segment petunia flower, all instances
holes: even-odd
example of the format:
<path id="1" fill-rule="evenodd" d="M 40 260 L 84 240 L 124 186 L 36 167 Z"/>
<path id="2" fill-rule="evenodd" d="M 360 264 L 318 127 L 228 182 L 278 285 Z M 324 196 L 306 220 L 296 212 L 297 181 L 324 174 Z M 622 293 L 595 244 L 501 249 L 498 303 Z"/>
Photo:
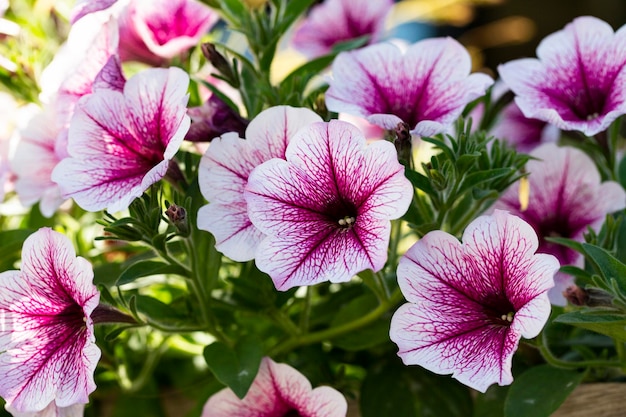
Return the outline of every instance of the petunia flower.
<path id="1" fill-rule="evenodd" d="M 453 236 L 442 231 L 431 231 L 411 247 L 399 262 L 397 273 L 399 286 L 408 302 L 397 310 L 391 320 L 390 337 L 399 347 L 398 354 L 406 365 L 417 364 L 437 374 L 450 374 L 464 384 L 484 393 L 491 384 L 508 385 L 513 379 L 511 371 L 512 357 L 521 338 L 532 338 L 538 335 L 548 319 L 551 307 L 546 291 L 554 285 L 553 276 L 560 266 L 555 257 L 545 254 L 535 254 L 538 247 L 538 239 L 532 227 L 516 216 L 497 210 L 490 216 L 481 216 L 468 225 L 460 242 Z"/>
<path id="2" fill-rule="evenodd" d="M 178 150 L 191 122 L 186 114 L 188 75 L 178 68 L 161 69 L 155 67 L 136 74 L 125 83 L 123 92 L 104 88 L 82 99 L 78 104 L 69 129 L 68 146 L 69 157 L 62 160 L 52 172 L 52 179 L 59 184 L 65 197 L 72 197 L 79 206 L 88 211 L 97 211 L 105 208 L 111 212 L 126 209 L 132 201 L 166 174 L 170 161 Z"/>
<path id="3" fill-rule="evenodd" d="M 333 62 L 330 86 L 326 93 L 326 104 L 329 110 L 360 116 L 385 129 L 395 129 L 400 122 L 408 124 L 413 135 L 429 136 L 446 131 L 455 121 L 469 102 L 483 95 L 493 81 L 488 75 L 476 73 L 470 75 L 471 63 L 469 54 L 462 45 L 452 38 L 433 38 L 412 44 L 404 51 L 394 44 L 388 43 L 372 45 L 358 50 L 340 53 Z"/>
<path id="4" fill-rule="evenodd" d="M 519 183 L 509 188 L 496 203 L 493 207 L 508 210 L 524 219 L 532 226 L 538 235 L 540 243 L 539 252 L 555 255 L 562 265 L 582 265 L 582 255 L 567 247 L 546 241 L 545 237 L 563 237 L 583 241 L 583 233 L 590 227 L 597 230 L 601 227 L 606 215 L 626 207 L 626 194 L 621 185 L 613 181 L 601 182 L 600 176 L 594 163 L 584 152 L 571 147 L 559 147 L 554 144 L 543 144 L 529 154 L 538 160 L 530 160 L 526 165 L 530 191 L 528 205 L 524 211 L 521 207 L 519 200 Z M 573 282 L 572 276 L 559 272 L 555 278 L 556 285 L 549 293 L 551 302 L 556 305 L 565 305 L 565 299 L 561 293 Z"/>
<path id="5" fill-rule="evenodd" d="M 312 8 L 309 14 L 295 32 L 292 41 L 295 48 L 310 57 L 320 56 L 329 53 L 336 44 L 369 35 L 371 36 L 370 41 L 374 41 L 381 37 L 384 31 L 385 18 L 394 4 L 393 0 L 327 0 Z"/>
<path id="6" fill-rule="evenodd" d="M 367 145 L 363 133 L 350 123 L 335 120 L 328 123 L 321 122 L 312 124 L 300 130 L 289 143 L 284 159 L 272 159 L 254 169 L 250 175 L 245 193 L 249 216 L 253 224 L 267 236 L 258 246 L 255 261 L 259 269 L 269 274 L 278 290 L 283 291 L 295 286 L 310 285 L 325 281 L 346 282 L 355 274 L 366 269 L 377 271 L 383 267 L 386 261 L 392 219 L 397 219 L 407 211 L 413 194 L 412 186 L 404 175 L 404 167 L 399 164 L 394 146 L 388 141 L 376 141 Z"/>
<path id="7" fill-rule="evenodd" d="M 526 117 L 535 118 L 551 123 L 564 130 L 577 130 L 591 136 L 603 131 L 618 117 L 626 113 L 626 93 L 622 87 L 626 81 L 626 49 L 622 48 L 626 40 L 626 27 L 622 28 L 616 32 L 605 22 L 594 17 L 584 16 L 575 19 L 562 30 L 552 34 L 543 39 L 537 49 L 537 59 L 526 58 L 512 61 L 499 66 L 498 71 L 501 77 L 516 95 L 516 102 Z"/>
<path id="8" fill-rule="evenodd" d="M 51 217 L 65 200 L 58 186 L 51 178 L 53 170 L 60 161 L 67 156 L 67 128 L 60 127 L 65 123 L 58 119 L 66 117 L 59 115 L 57 102 L 53 101 L 37 111 L 28 122 L 25 128 L 21 130 L 14 154 L 10 160 L 11 170 L 16 175 L 15 190 L 23 206 L 31 206 L 39 201 L 39 209 L 44 217 Z"/>
<path id="9" fill-rule="evenodd" d="M 93 323 L 91 316 L 99 301 L 99 294 L 92 282 L 93 272 L 91 265 L 83 257 L 77 257 L 69 238 L 48 228 L 43 228 L 28 237 L 23 246 L 21 271 L 9 271 L 0 273 L 0 395 L 5 399 L 7 409 L 17 416 L 47 415 L 56 416 L 74 416 L 88 400 L 88 395 L 96 389 L 93 374 L 101 353 L 95 342 Z"/>
<path id="10" fill-rule="evenodd" d="M 199 43 L 201 37 L 206 34 L 219 18 L 218 14 L 208 7 L 197 0 L 130 0 L 126 6 L 119 14 L 120 55 L 123 61 L 135 60 L 152 65 L 158 66 L 183 53 Z"/>
<path id="11" fill-rule="evenodd" d="M 198 174 L 200 190 L 209 203 L 198 210 L 197 228 L 211 232 L 215 237 L 217 250 L 235 261 L 247 261 L 253 259 L 258 245 L 265 235 L 251 223 L 247 211 L 247 204 L 244 198 L 244 189 L 251 171 L 257 166 L 273 158 L 284 158 L 287 145 L 297 131 L 308 124 L 321 121 L 321 117 L 309 109 L 284 106 L 276 106 L 263 111 L 252 120 L 245 131 L 246 140 L 239 138 L 237 134 L 229 133 L 213 140 L 201 161 Z"/>
<path id="12" fill-rule="evenodd" d="M 203 409 L 202 417 L 268 417 L 291 416 L 328 417 L 345 417 L 347 412 L 347 403 L 345 397 L 339 392 L 331 387 L 325 386 L 312 389 L 310 382 L 297 370 L 286 364 L 278 364 L 266 356 L 262 361 L 257 375 L 245 397 L 241 400 L 228 388 L 222 390 L 210 397 Z"/>

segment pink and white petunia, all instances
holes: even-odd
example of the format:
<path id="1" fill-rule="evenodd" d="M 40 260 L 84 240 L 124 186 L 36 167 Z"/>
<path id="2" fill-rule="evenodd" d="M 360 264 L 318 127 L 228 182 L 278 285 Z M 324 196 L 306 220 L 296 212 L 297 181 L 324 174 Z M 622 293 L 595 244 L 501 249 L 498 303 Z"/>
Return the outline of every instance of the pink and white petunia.
<path id="1" fill-rule="evenodd" d="M 197 228 L 211 232 L 215 237 L 217 250 L 235 261 L 246 261 L 254 259 L 256 250 L 264 234 L 253 225 L 248 216 L 247 204 L 244 197 L 244 190 L 250 174 L 255 167 L 273 158 L 284 159 L 287 145 L 299 129 L 312 123 L 322 121 L 321 117 L 309 109 L 286 106 L 276 106 L 263 111 L 250 122 L 245 133 L 246 139 L 239 138 L 236 133 L 229 133 L 213 140 L 201 161 L 198 174 L 200 190 L 209 203 L 198 210 Z"/>
<path id="2" fill-rule="evenodd" d="M 385 28 L 385 19 L 394 4 L 394 0 L 327 0 L 312 8 L 309 14 L 295 32 L 292 42 L 296 49 L 311 57 L 319 56 L 329 53 L 336 44 L 369 35 L 371 36 L 370 41 L 375 41 L 382 36 Z"/>
<path id="3" fill-rule="evenodd" d="M 54 101 L 47 104 L 32 117 L 25 128 L 21 130 L 14 154 L 10 160 L 11 170 L 16 175 L 15 190 L 23 206 L 31 206 L 39 201 L 39 209 L 44 217 L 51 217 L 65 200 L 58 186 L 51 178 L 53 170 L 60 161 L 67 156 L 67 129 L 62 127 L 64 123 L 65 116 L 59 115 L 58 102 Z"/>
<path id="4" fill-rule="evenodd" d="M 23 245 L 21 271 L 8 271 L 0 274 L 0 395 L 5 399 L 7 409 L 19 416 L 45 415 L 56 416 L 71 416 L 81 409 L 79 405 L 87 403 L 89 394 L 96 388 L 93 374 L 101 353 L 95 342 L 93 322 L 90 316 L 99 302 L 99 294 L 92 282 L 93 270 L 88 261 L 81 257 L 77 257 L 69 238 L 48 228 L 43 228 L 28 237 Z"/>
<path id="5" fill-rule="evenodd" d="M 157 66 L 164 64 L 173 58 L 184 53 L 192 47 L 198 44 L 202 36 L 206 34 L 219 18 L 218 14 L 208 7 L 197 0 L 130 0 L 127 5 L 119 14 L 120 55 L 123 61 L 134 60 Z"/>
<path id="6" fill-rule="evenodd" d="M 327 386 L 318 387 L 313 389 L 306 377 L 287 364 L 278 364 L 266 356 L 262 361 L 257 375 L 245 397 L 241 400 L 228 388 L 222 390 L 210 397 L 203 409 L 202 417 L 261 417 L 296 416 L 319 417 L 345 417 L 347 412 L 347 403 L 345 398 L 339 391 Z"/>
<path id="7" fill-rule="evenodd" d="M 622 87 L 626 81 L 626 50 L 623 46 L 626 41 L 626 25 L 614 33 L 610 25 L 596 17 L 585 16 L 577 18 L 563 29 L 544 38 L 537 48 L 537 59 L 526 58 L 512 61 L 499 66 L 498 71 L 503 80 L 516 93 L 516 102 L 526 117 L 535 118 L 551 123 L 564 130 L 578 130 L 589 136 L 594 135 L 607 129 L 616 118 L 626 113 L 626 92 Z"/>
<path id="8" fill-rule="evenodd" d="M 127 81 L 122 92 L 112 89 L 100 89 L 80 101 L 71 122 L 68 137 L 68 156 L 58 164 L 52 174 L 52 180 L 59 184 L 65 197 L 72 197 L 79 206 L 88 211 L 97 211 L 103 209 L 113 212 L 126 209 L 134 199 L 142 195 L 150 186 L 164 177 L 170 162 L 178 150 L 190 125 L 189 117 L 186 113 L 188 77 L 186 73 L 178 68 L 161 69 L 156 68 L 146 70 L 135 75 Z"/>
<path id="9" fill-rule="evenodd" d="M 547 292 L 554 284 L 553 276 L 560 266 L 554 255 L 536 254 L 538 239 L 532 227 L 519 218 L 504 211 L 496 211 L 490 216 L 481 216 L 467 226 L 461 242 L 455 237 L 442 231 L 431 231 L 409 249 L 399 262 L 397 273 L 399 286 L 408 302 L 396 311 L 391 321 L 390 338 L 399 346 L 398 354 L 406 365 L 417 364 L 437 374 L 449 374 L 466 385 L 484 393 L 491 384 L 508 385 L 513 381 L 511 369 L 513 355 L 521 338 L 532 338 L 538 335 L 548 319 L 551 307 Z"/>
<path id="10" fill-rule="evenodd" d="M 404 174 L 404 167 L 398 163 L 395 147 L 388 141 L 376 141 L 368 145 L 362 132 L 350 123 L 335 120 L 328 123 L 321 122 L 312 124 L 300 130 L 289 143 L 284 159 L 273 159 L 255 168 L 250 175 L 245 193 L 249 216 L 253 224 L 267 236 L 260 244 L 256 253 L 255 262 L 259 269 L 269 274 L 278 290 L 284 291 L 295 286 L 310 285 L 325 281 L 342 282 L 350 280 L 353 275 L 366 269 L 379 271 L 386 261 L 392 219 L 397 219 L 405 213 L 412 199 L 413 189 Z"/>
<path id="11" fill-rule="evenodd" d="M 530 192 L 528 206 L 523 210 L 520 205 L 519 196 L 519 183 L 513 185 L 503 194 L 493 207 L 508 210 L 524 219 L 533 227 L 540 239 L 539 252 L 555 255 L 562 265 L 575 265 L 582 266 L 583 259 L 581 254 L 564 246 L 546 241 L 544 237 L 563 237 L 583 241 L 583 233 L 590 227 L 598 231 L 608 214 L 626 208 L 626 193 L 621 185 L 613 181 L 602 182 L 594 162 L 583 151 L 570 147 L 559 147 L 554 144 L 543 144 L 529 154 L 538 160 L 531 160 L 526 164 Z M 565 305 L 566 301 L 562 293 L 574 281 L 572 276 L 559 272 L 555 278 L 556 285 L 549 293 L 550 299 L 554 305 Z"/>
<path id="12" fill-rule="evenodd" d="M 332 111 L 346 113 L 366 118 L 370 122 L 386 129 L 395 129 L 400 122 L 408 124 L 413 135 L 428 136 L 444 132 L 454 123 L 468 103 L 484 94 L 493 81 L 488 75 L 476 73 L 470 75 L 471 65 L 470 55 L 462 45 L 452 38 L 435 38 L 421 41 L 411 45 L 404 51 L 397 45 L 390 43 L 375 44 L 358 50 L 339 54 L 333 62 L 330 86 L 326 93 L 326 105 Z"/>

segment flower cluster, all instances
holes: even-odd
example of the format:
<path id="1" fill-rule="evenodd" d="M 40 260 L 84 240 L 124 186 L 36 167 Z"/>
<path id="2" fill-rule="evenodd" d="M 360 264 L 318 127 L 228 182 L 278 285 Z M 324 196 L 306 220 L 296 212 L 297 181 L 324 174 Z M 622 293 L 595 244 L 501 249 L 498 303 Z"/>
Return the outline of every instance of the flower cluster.
<path id="1" fill-rule="evenodd" d="M 477 69 L 466 46 L 451 37 L 434 37 L 410 43 L 392 38 L 389 18 L 397 4 L 389 0 L 264 1 L 238 0 L 79 0 L 70 8 L 53 8 L 52 13 L 67 25 L 68 35 L 52 34 L 62 44 L 40 73 L 0 64 L 12 77 L 0 77 L 14 96 L 34 101 L 26 106 L 9 94 L 0 96 L 6 128 L 0 129 L 0 287 L 0 395 L 9 414 L 26 417 L 99 415 L 108 390 L 120 402 L 164 394 L 167 383 L 182 392 L 190 391 L 196 416 L 341 417 L 359 401 L 363 415 L 448 415 L 444 408 L 427 409 L 428 389 L 455 392 L 496 407 L 506 401 L 486 401 L 491 385 L 539 383 L 519 376 L 535 363 L 570 369 L 612 368 L 607 374 L 623 377 L 626 309 L 626 253 L 623 249 L 626 184 L 620 124 L 626 109 L 626 29 L 615 30 L 596 17 L 580 17 L 541 42 L 534 57 L 500 64 L 495 77 Z M 283 44 L 292 45 L 311 59 L 276 82 L 273 73 Z M 572 342 L 560 345 L 560 358 L 550 350 L 554 322 L 561 322 Z M 515 386 L 495 393 L 514 406 L 521 402 Z M 0 12 L 16 18 L 20 8 L 0 3 Z M 556 394 L 545 392 L 546 403 L 555 404 L 567 395 Z M 584 377 L 571 371 L 565 377 L 572 387 Z M 593 341 L 578 349 L 571 344 Z"/>

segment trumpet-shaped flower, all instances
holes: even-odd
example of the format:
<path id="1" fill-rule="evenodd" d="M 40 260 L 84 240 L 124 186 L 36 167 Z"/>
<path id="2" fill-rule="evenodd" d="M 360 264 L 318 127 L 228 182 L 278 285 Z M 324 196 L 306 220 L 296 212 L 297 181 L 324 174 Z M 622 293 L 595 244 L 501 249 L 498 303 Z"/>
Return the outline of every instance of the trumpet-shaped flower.
<path id="1" fill-rule="evenodd" d="M 508 210 L 524 219 L 534 228 L 540 239 L 539 252 L 555 255 L 562 265 L 581 265 L 583 256 L 567 247 L 546 241 L 545 237 L 562 237 L 583 241 L 583 234 L 589 226 L 597 231 L 604 221 L 606 215 L 626 207 L 626 193 L 619 183 L 609 181 L 602 183 L 596 167 L 591 159 L 580 150 L 570 147 L 558 147 L 554 144 L 544 144 L 529 154 L 538 160 L 530 160 L 526 166 L 530 191 L 527 209 L 521 209 L 519 198 L 519 183 L 509 188 L 496 203 L 494 207 Z M 556 305 L 565 305 L 566 301 L 562 293 L 573 281 L 573 277 L 559 272 L 555 278 L 556 284 L 549 294 L 551 302 Z"/>
<path id="2" fill-rule="evenodd" d="M 212 396 L 205 405 L 201 417 L 273 417 L 296 416 L 325 417 L 345 417 L 347 410 L 347 402 L 341 393 L 330 387 L 324 386 L 313 389 L 309 381 L 295 369 L 286 364 L 278 364 L 265 356 L 262 361 L 257 375 L 245 397 L 241 400 L 228 388 L 222 390 Z"/>
<path id="3" fill-rule="evenodd" d="M 338 43 L 369 35 L 375 40 L 382 35 L 386 16 L 393 6 L 393 0 L 328 0 L 321 4 L 314 6 L 308 16 L 297 29 L 293 38 L 294 47 L 309 56 L 319 56 L 330 52 L 333 46 Z"/>
<path id="4" fill-rule="evenodd" d="M 200 190 L 209 203 L 199 209 L 197 223 L 200 229 L 209 231 L 215 236 L 217 249 L 235 261 L 246 261 L 254 259 L 256 249 L 265 235 L 252 224 L 248 216 L 244 192 L 250 173 L 257 166 L 273 158 L 284 159 L 287 145 L 298 130 L 306 125 L 323 120 L 310 109 L 278 106 L 263 111 L 250 122 L 245 133 L 246 139 L 239 138 L 237 134 L 229 133 L 213 140 L 201 161 L 199 171 Z"/>
<path id="5" fill-rule="evenodd" d="M 186 113 L 188 76 L 185 72 L 177 68 L 162 69 L 147 69 L 131 77 L 124 86 L 123 92 L 112 89 L 101 89 L 81 100 L 78 104 L 69 128 L 68 147 L 69 156 L 58 164 L 52 174 L 52 179 L 59 184 L 66 197 L 72 197 L 84 210 L 97 211 L 106 208 L 111 212 L 125 209 L 132 201 L 165 175 L 170 161 L 178 150 L 190 125 L 190 120 Z"/>
<path id="6" fill-rule="evenodd" d="M 288 145 L 284 160 L 275 158 L 255 168 L 250 175 L 245 193 L 250 218 L 253 224 L 268 236 L 260 243 L 255 259 L 258 268 L 269 274 L 278 290 L 286 290 L 297 285 L 312 285 L 323 281 L 342 282 L 349 280 L 353 275 L 366 269 L 380 270 L 386 261 L 391 224 L 389 220 L 398 218 L 406 212 L 413 195 L 412 186 L 404 175 L 404 167 L 398 163 L 395 147 L 388 141 L 377 141 L 368 145 L 362 132 L 352 124 L 336 120 L 329 123 L 314 123 L 300 130 Z"/>
<path id="7" fill-rule="evenodd" d="M 454 122 L 468 103 L 484 94 L 493 81 L 490 77 L 484 74 L 470 74 L 471 63 L 469 54 L 461 44 L 450 38 L 436 38 L 421 41 L 409 46 L 404 52 L 396 45 L 389 43 L 372 45 L 358 50 L 339 54 L 332 64 L 332 78 L 326 94 L 326 104 L 330 110 L 364 117 L 370 122 L 386 129 L 395 129 L 402 121 L 410 126 L 412 135 L 429 136 L 446 131 Z"/>
<path id="8" fill-rule="evenodd" d="M 462 244 L 453 236 L 441 231 L 430 232 L 412 246 L 400 260 L 397 272 L 399 286 L 408 302 L 397 310 L 391 321 L 390 337 L 399 347 L 398 354 L 406 365 L 416 364 L 438 374 L 450 374 L 464 384 L 483 392 L 492 384 L 507 385 L 513 381 L 511 370 L 512 358 L 521 337 L 530 338 L 537 336 L 550 316 L 550 305 L 546 291 L 554 285 L 553 276 L 560 266 L 555 257 L 545 254 L 534 254 L 538 247 L 538 239 L 532 227 L 519 218 L 504 211 L 496 211 L 493 215 L 476 218 L 465 230 Z"/>
<path id="9" fill-rule="evenodd" d="M 161 65 L 172 58 L 185 52 L 199 42 L 201 37 L 216 23 L 219 17 L 213 10 L 196 0 L 131 0 L 126 7 L 119 14 L 120 55 L 123 61 L 130 60 L 137 60 L 152 65 Z"/>
<path id="10" fill-rule="evenodd" d="M 605 22 L 593 17 L 585 16 L 577 18 L 562 30 L 552 34 L 542 40 L 537 49 L 538 60 L 528 58 L 516 60 L 500 65 L 498 69 L 500 76 L 516 95 L 516 101 L 525 116 L 540 119 L 553 124 L 564 130 L 578 130 L 589 136 L 594 135 L 605 130 L 618 117 L 626 113 L 626 93 L 622 87 L 626 81 L 626 50 L 623 46 L 626 41 L 626 26 L 616 32 Z"/>
<path id="11" fill-rule="evenodd" d="M 23 246 L 21 271 L 8 271 L 0 274 L 0 394 L 6 401 L 7 408 L 16 415 L 33 415 L 44 410 L 53 416 L 76 415 L 71 413 L 81 409 L 80 404 L 88 403 L 88 396 L 95 388 L 93 373 L 101 353 L 96 345 L 91 314 L 99 303 L 99 293 L 92 283 L 93 273 L 91 266 L 83 257 L 77 257 L 69 239 L 59 233 L 44 227 L 26 239 Z"/>

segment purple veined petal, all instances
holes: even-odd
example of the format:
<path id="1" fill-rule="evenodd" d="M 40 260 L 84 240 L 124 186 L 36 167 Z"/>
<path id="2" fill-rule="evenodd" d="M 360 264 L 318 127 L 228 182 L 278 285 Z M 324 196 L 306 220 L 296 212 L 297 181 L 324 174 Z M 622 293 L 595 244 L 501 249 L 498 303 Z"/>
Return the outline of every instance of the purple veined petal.
<path id="1" fill-rule="evenodd" d="M 310 13 L 296 30 L 293 39 L 294 47 L 309 56 L 314 57 L 329 53 L 335 44 L 368 35 L 372 37 L 371 41 L 375 41 L 383 34 L 385 17 L 393 5 L 393 1 L 389 0 L 329 0 L 312 8 Z"/>
<path id="2" fill-rule="evenodd" d="M 527 117 L 540 119 L 553 124 L 564 130 L 579 130 L 590 137 L 606 129 L 618 117 L 626 112 L 626 95 L 619 86 L 626 80 L 626 50 L 622 46 L 625 40 L 626 31 L 622 30 L 615 33 L 608 24 L 594 17 L 584 16 L 577 18 L 563 29 L 548 36 L 542 41 L 537 49 L 538 59 L 515 60 L 499 66 L 498 70 L 501 76 L 516 94 L 516 102 Z"/>
<path id="3" fill-rule="evenodd" d="M 409 302 L 400 308 L 392 318 L 390 336 L 399 348 L 398 354 L 405 364 L 417 364 L 438 374 L 450 374 L 464 384 L 483 392 L 493 383 L 504 385 L 512 383 L 511 365 L 512 357 L 522 336 L 533 337 L 542 329 L 549 315 L 550 305 L 546 293 L 554 285 L 553 276 L 560 266 L 554 256 L 534 253 L 538 246 L 537 237 L 531 226 L 509 213 L 497 210 L 492 216 L 480 216 L 470 224 L 464 233 L 462 243 L 443 231 L 430 232 L 412 246 L 400 260 L 397 273 L 399 286 Z"/>
<path id="4" fill-rule="evenodd" d="M 78 20 L 87 15 L 96 12 L 107 9 L 108 8 L 117 2 L 117 0 L 77 0 L 72 10 L 70 20 L 71 24 L 75 24 Z"/>
<path id="5" fill-rule="evenodd" d="M 412 127 L 412 133 L 421 136 L 428 136 L 445 131 L 459 116 L 467 103 L 483 95 L 494 80 L 484 74 L 470 74 L 471 64 L 468 52 L 456 41 L 450 38 L 435 38 L 421 41 L 409 46 L 404 53 L 394 44 L 379 44 L 340 54 L 332 64 L 333 77 L 326 95 L 326 104 L 330 110 L 347 113 L 366 118 L 371 122 L 387 129 L 394 129 L 401 120 Z"/>
<path id="6" fill-rule="evenodd" d="M 92 89 L 94 91 L 101 89 L 108 89 L 123 92 L 126 80 L 123 74 L 120 59 L 116 54 L 110 57 L 97 75 L 93 82 Z"/>
<path id="7" fill-rule="evenodd" d="M 157 66 L 176 56 L 185 52 L 199 42 L 201 37 L 206 34 L 220 17 L 214 11 L 205 5 L 195 0 L 131 0 L 128 5 L 120 14 L 120 55 L 123 61 L 136 60 Z"/>
<path id="8" fill-rule="evenodd" d="M 170 160 L 178 150 L 190 125 L 186 111 L 188 75 L 178 68 L 163 69 L 149 69 L 134 76 L 126 82 L 123 93 L 112 90 L 102 89 L 80 101 L 70 126 L 68 148 L 69 157 L 60 162 L 53 172 L 52 177 L 61 187 L 65 195 L 71 197 L 86 210 L 96 211 L 106 208 L 112 212 L 126 209 L 131 201 L 142 194 L 150 185 L 159 180 L 165 175 Z"/>
<path id="9" fill-rule="evenodd" d="M 210 232 L 216 237 L 216 248 L 231 259 L 239 261 L 247 261 L 253 259 L 256 248 L 264 235 L 251 222 L 248 216 L 244 192 L 250 173 L 255 167 L 272 158 L 284 158 L 287 145 L 299 129 L 311 123 L 321 121 L 320 117 L 311 110 L 286 106 L 276 106 L 263 111 L 250 122 L 245 133 L 246 139 L 239 138 L 233 133 L 226 134 L 219 138 L 214 139 L 202 158 L 199 169 L 199 184 L 202 195 L 210 202 L 199 210 L 197 223 L 199 228 Z"/>
<path id="10" fill-rule="evenodd" d="M 63 133 L 63 129 L 59 128 L 55 104 L 47 104 L 44 109 L 33 116 L 26 126 L 20 133 L 20 139 L 16 146 L 15 153 L 10 161 L 11 169 L 16 176 L 15 189 L 22 204 L 29 207 L 39 201 L 41 213 L 46 217 L 51 217 L 64 201 L 58 186 L 51 179 L 52 172 L 61 159 L 60 153 L 56 148 L 59 138 Z"/>
<path id="11" fill-rule="evenodd" d="M 279 291 L 298 285 L 311 285 L 322 281 L 341 282 L 349 280 L 353 275 L 365 269 L 380 270 L 385 262 L 390 229 L 390 219 L 400 217 L 407 209 L 412 197 L 412 187 L 404 175 L 404 168 L 391 156 L 395 151 L 390 143 L 381 141 L 367 146 L 362 131 L 349 123 L 338 121 L 312 124 L 300 130 L 289 144 L 285 160 L 273 159 L 259 166 L 250 175 L 244 196 L 248 204 L 248 214 L 253 224 L 268 236 L 260 244 L 256 258 L 257 267 L 270 275 Z"/>
<path id="12" fill-rule="evenodd" d="M 347 403 L 342 394 L 330 387 L 320 387 L 313 389 L 309 381 L 295 369 L 285 364 L 278 364 L 266 357 L 262 361 L 257 376 L 244 399 L 240 399 L 229 389 L 225 389 L 215 394 L 208 400 L 203 409 L 202 417 L 236 417 L 267 416 L 283 416 L 294 412 L 298 415 L 321 417 L 345 417 L 347 410 Z"/>
<path id="13" fill-rule="evenodd" d="M 45 409 L 40 411 L 34 412 L 18 412 L 11 407 L 7 407 L 7 411 L 11 413 L 13 417 L 84 417 L 84 404 L 78 404 L 67 407 L 59 407 L 52 401 Z"/>
<path id="14" fill-rule="evenodd" d="M 521 210 L 518 197 L 519 184 L 508 189 L 495 204 L 494 208 L 506 209 L 519 216 L 533 227 L 540 239 L 539 252 L 552 254 L 557 257 L 562 265 L 581 265 L 582 257 L 579 253 L 560 245 L 546 241 L 545 237 L 563 237 L 581 241 L 588 226 L 598 231 L 604 221 L 606 214 L 618 211 L 626 207 L 626 193 L 619 183 L 611 181 L 601 183 L 600 176 L 594 163 L 586 154 L 577 149 L 569 147 L 559 147 L 554 144 L 544 144 L 534 150 L 531 155 L 538 159 L 529 161 L 526 166 L 530 192 L 527 210 Z M 565 305 L 566 301 L 561 292 L 573 282 L 573 277 L 558 272 L 555 278 L 556 286 L 548 293 L 554 305 Z"/>
<path id="15" fill-rule="evenodd" d="M 68 238 L 50 229 L 44 228 L 30 236 L 24 243 L 22 254 L 22 271 L 8 271 L 0 275 L 0 393 L 7 402 L 7 406 L 19 412 L 36 412 L 49 408 L 52 401 L 59 409 L 88 402 L 88 396 L 95 388 L 93 374 L 101 352 L 95 344 L 91 314 L 99 302 L 99 293 L 92 283 L 93 271 L 88 261 L 77 256 Z"/>
<path id="16" fill-rule="evenodd" d="M 57 94 L 66 96 L 75 102 L 83 95 L 91 93 L 94 79 L 111 56 L 117 52 L 118 42 L 118 28 L 116 20 L 108 15 L 95 13 L 85 17 L 73 25 L 67 40 L 53 60 L 42 73 L 41 81 L 42 89 L 41 97 L 44 102 L 48 102 Z"/>

